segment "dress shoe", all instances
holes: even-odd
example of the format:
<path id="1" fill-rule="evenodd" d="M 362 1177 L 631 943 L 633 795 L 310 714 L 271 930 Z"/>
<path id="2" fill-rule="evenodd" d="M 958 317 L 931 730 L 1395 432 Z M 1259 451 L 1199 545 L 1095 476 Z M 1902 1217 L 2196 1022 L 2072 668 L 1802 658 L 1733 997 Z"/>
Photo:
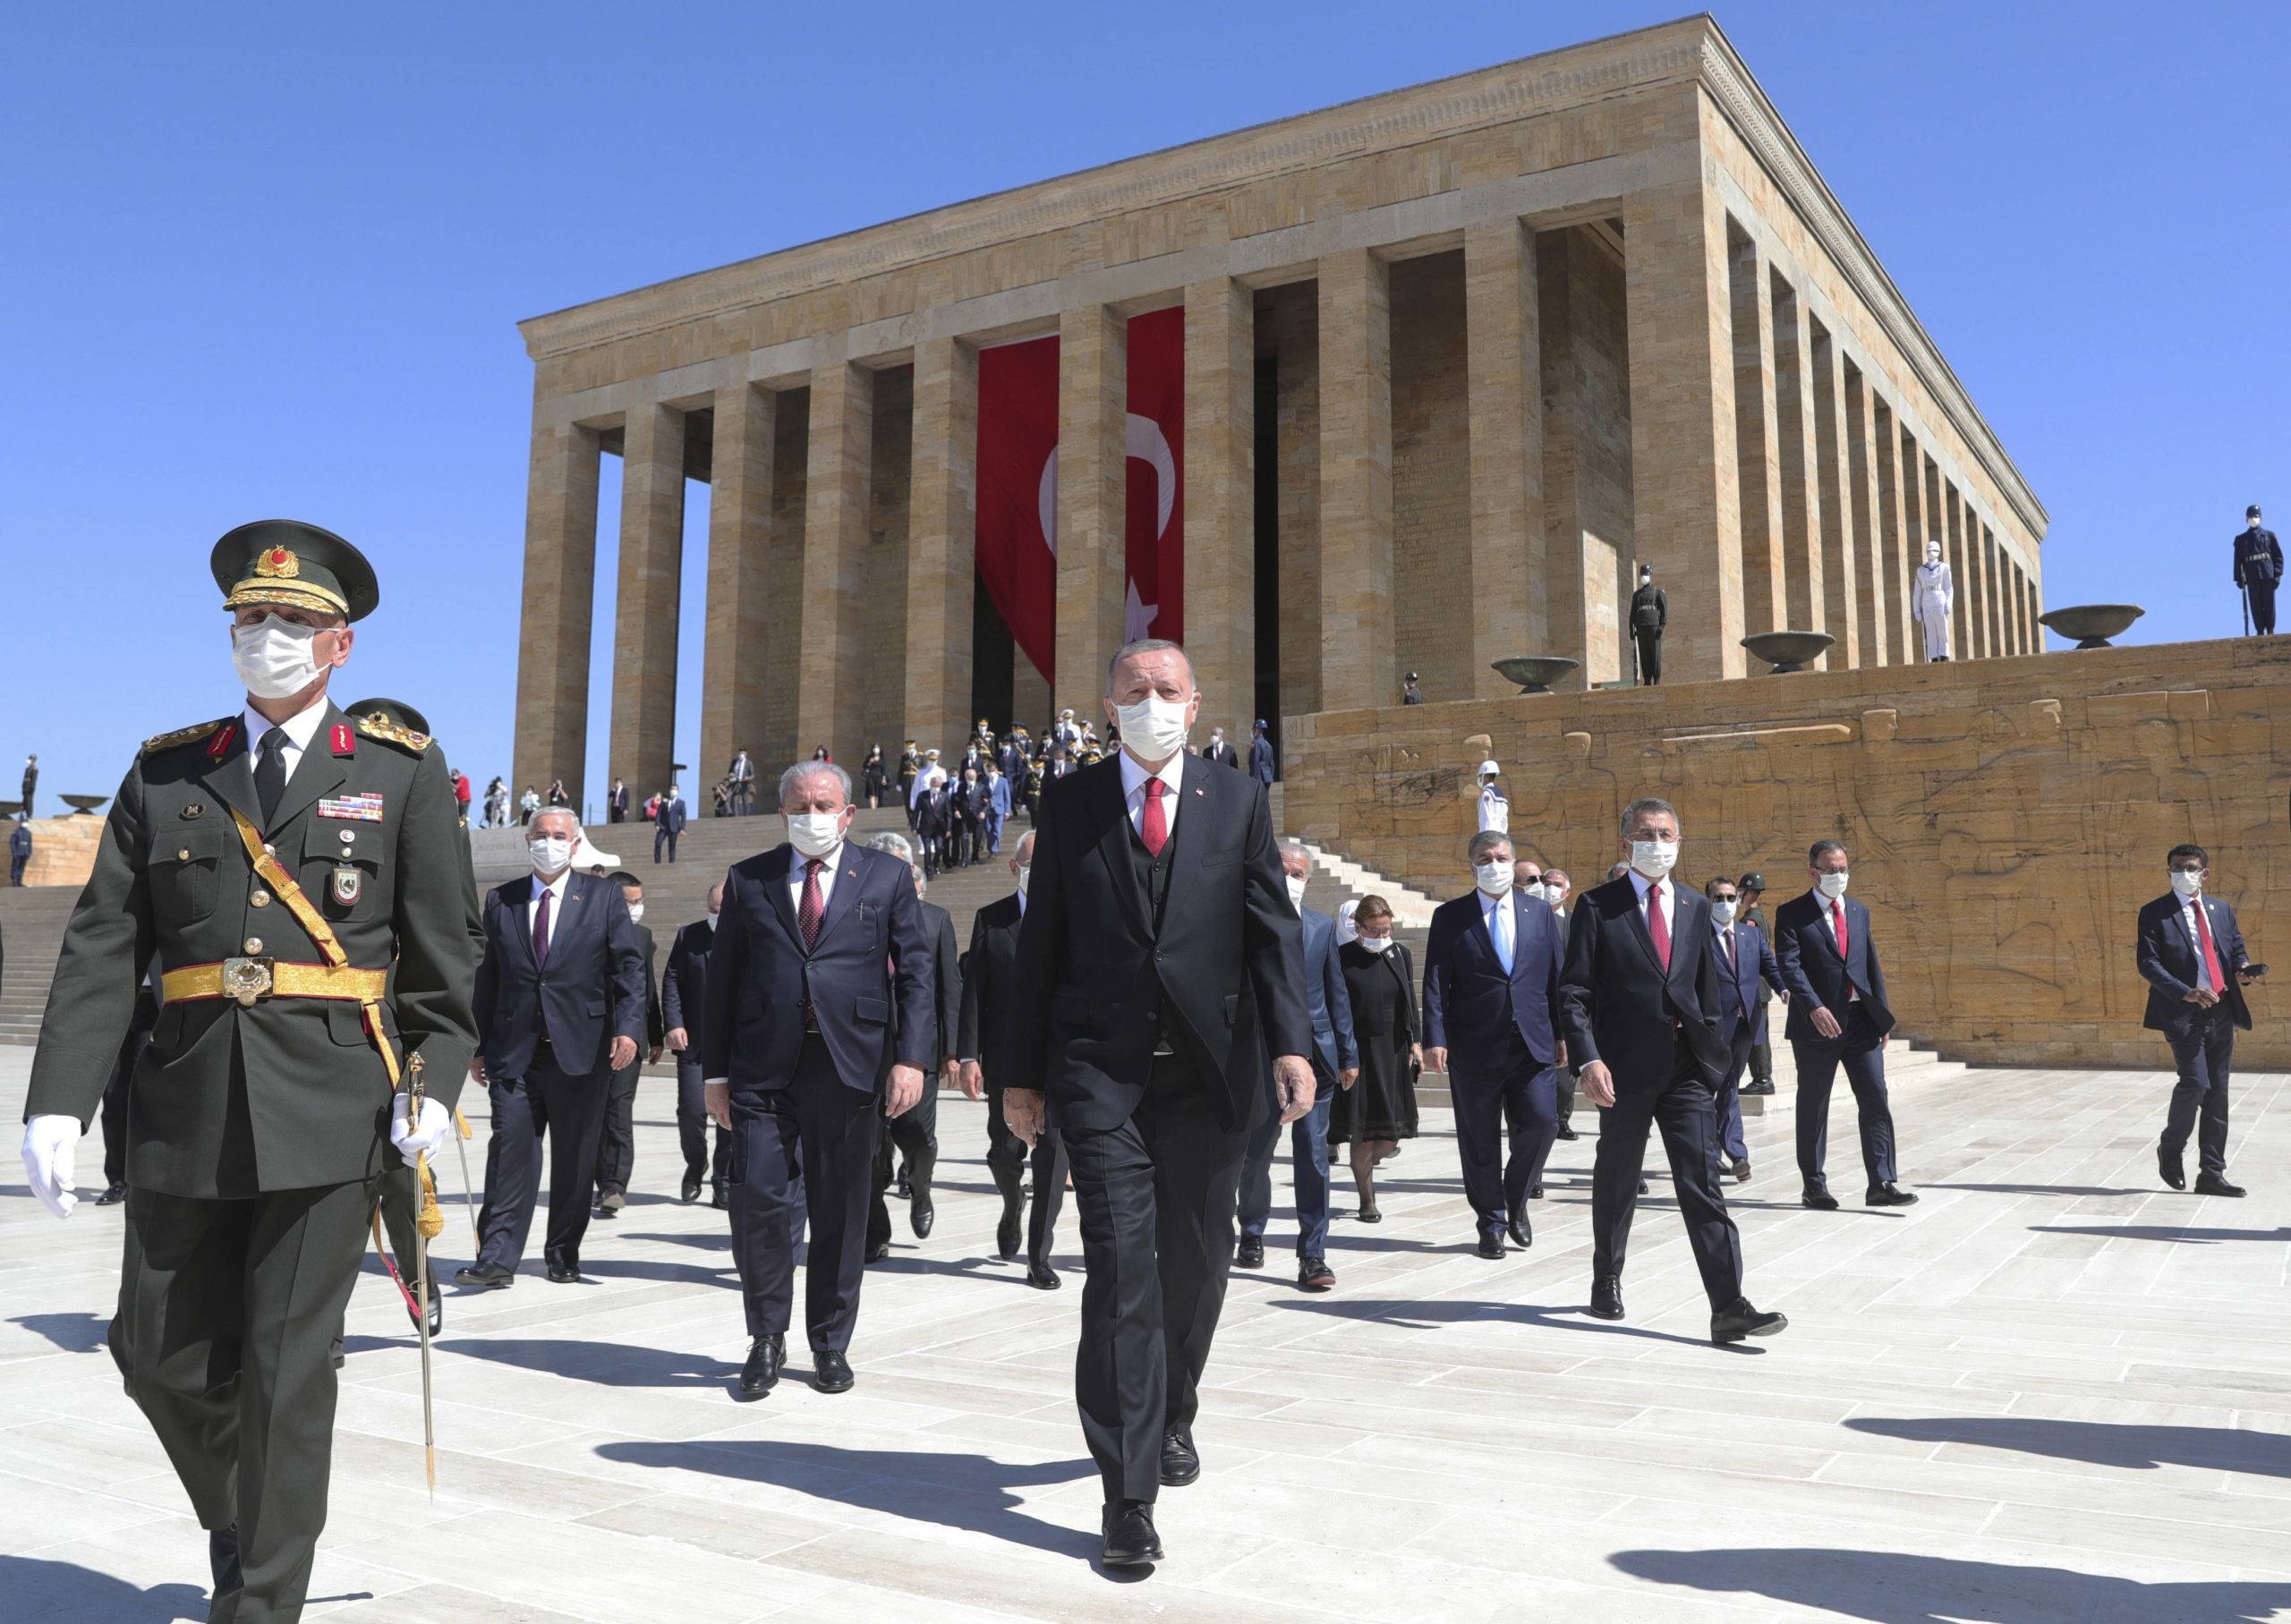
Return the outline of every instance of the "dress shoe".
<path id="1" fill-rule="evenodd" d="M 1507 1254 L 1507 1249 L 1501 1235 L 1483 1235 L 1478 1242 L 1476 1252 L 1478 1257 L 1488 1260 L 1500 1260 Z"/>
<path id="2" fill-rule="evenodd" d="M 863 1256 L 863 1263 L 872 1264 L 888 1258 L 891 1251 L 890 1242 L 887 1239 L 867 1245 Z"/>
<path id="3" fill-rule="evenodd" d="M 1819 1211 L 1836 1211 L 1841 1203 L 1823 1187 L 1809 1186 L 1801 1190 L 1801 1205 L 1809 1209 Z"/>
<path id="4" fill-rule="evenodd" d="M 1161 1449 L 1159 1478 L 1163 1486 L 1187 1486 L 1197 1480 L 1201 1474 L 1201 1462 L 1190 1438 L 1179 1428 L 1165 1429 Z"/>
<path id="5" fill-rule="evenodd" d="M 551 1283 L 580 1283 L 582 1277 L 577 1263 L 566 1263 L 551 1262 L 547 1264 L 546 1276 Z"/>
<path id="6" fill-rule="evenodd" d="M 1888 1181 L 1880 1185 L 1872 1186 L 1865 1192 L 1865 1205 L 1872 1207 L 1899 1207 L 1916 1203 L 1919 1198 L 1915 1194 L 1900 1189 L 1895 1182 Z"/>
<path id="7" fill-rule="evenodd" d="M 784 1337 L 777 1334 L 754 1338 L 738 1379 L 737 1395 L 743 1400 L 760 1399 L 771 1390 L 779 1380 L 785 1360 Z"/>
<path id="8" fill-rule="evenodd" d="M 1545 1190 L 1543 1184 L 1538 1183 L 1530 1186 L 1528 1194 L 1528 1198 L 1533 1200 L 1544 1199 Z"/>
<path id="9" fill-rule="evenodd" d="M 1769 1336 L 1786 1328 L 1787 1320 L 1782 1314 L 1759 1311 L 1744 1297 L 1738 1297 L 1732 1305 L 1713 1314 L 1711 1326 L 1712 1342 L 1723 1345 L 1742 1340 L 1746 1338 Z"/>
<path id="10" fill-rule="evenodd" d="M 1037 1262 L 1029 1262 L 1025 1283 L 1033 1288 L 1043 1290 L 1053 1290 L 1061 1288 L 1060 1277 L 1047 1264 Z"/>
<path id="11" fill-rule="evenodd" d="M 1024 1192 L 1015 1189 L 1004 1192 L 1002 1213 L 998 1222 L 996 1239 L 998 1255 L 1005 1260 L 1016 1256 L 1021 1244 Z"/>
<path id="12" fill-rule="evenodd" d="M 1738 1183 L 1747 1183 L 1750 1181 L 1752 1174 L 1750 1161 L 1746 1158 L 1737 1158 L 1733 1160 L 1730 1169 L 1733 1178 Z"/>
<path id="13" fill-rule="evenodd" d="M 2199 1195 L 2228 1197 L 2243 1197 L 2246 1193 L 2244 1187 L 2230 1183 L 2222 1176 L 2207 1172 L 2199 1172 L 2194 1186 L 2194 1192 Z"/>
<path id="14" fill-rule="evenodd" d="M 93 1204 L 98 1206 L 115 1204 L 125 1200 L 126 1187 L 123 1182 L 109 1184 L 95 1199 Z"/>
<path id="15" fill-rule="evenodd" d="M 701 1175 L 687 1171 L 683 1178 L 680 1186 L 680 1201 L 687 1205 L 697 1200 L 703 1182 Z"/>
<path id="16" fill-rule="evenodd" d="M 442 1297 L 439 1287 L 434 1280 L 429 1286 L 428 1306 L 429 1334 L 433 1339 L 442 1333 Z M 420 1327 L 420 1316 L 416 1315 L 409 1304 L 409 1317 L 415 1324 L 418 1333 Z"/>
<path id="17" fill-rule="evenodd" d="M 227 1594 L 242 1591 L 243 1586 L 237 1525 L 226 1528 L 209 1531 L 210 1567 L 214 1596 L 217 1599 Z"/>
<path id="18" fill-rule="evenodd" d="M 1642 1176 L 1637 1182 L 1637 1194 L 1643 1196 L 1649 1194 L 1649 1187 L 1648 1180 Z"/>
<path id="19" fill-rule="evenodd" d="M 618 1215 L 618 1209 L 607 1206 L 601 1200 L 592 1210 L 592 1218 L 596 1220 L 604 1221 L 617 1220 Z"/>
<path id="20" fill-rule="evenodd" d="M 1264 1266 L 1265 1254 L 1262 1238 L 1258 1237 L 1244 1236 L 1239 1240 L 1234 1262 L 1236 1267 L 1253 1270 Z"/>
<path id="21" fill-rule="evenodd" d="M 1624 1317 L 1624 1309 L 1617 1276 L 1601 1275 L 1595 1279 L 1594 1288 L 1588 1311 L 1593 1317 L 1618 1322 Z"/>
<path id="22" fill-rule="evenodd" d="M 1564 1141 L 1577 1141 L 1580 1136 L 1578 1131 L 1573 1129 L 1570 1124 L 1563 1121 L 1556 1128 L 1555 1138 Z"/>
<path id="23" fill-rule="evenodd" d="M 855 1386 L 856 1379 L 847 1357 L 842 1352 L 834 1350 L 815 1350 L 813 1356 L 813 1385 L 818 1391 L 827 1394 L 837 1394 L 850 1390 Z"/>
<path id="24" fill-rule="evenodd" d="M 617 1217 L 626 1204 L 626 1194 L 617 1188 L 607 1192 L 601 1196 L 598 1204 L 610 1216 Z"/>
<path id="25" fill-rule="evenodd" d="M 515 1271 L 502 1265 L 480 1262 L 464 1266 L 456 1273 L 456 1284 L 477 1289 L 495 1289 L 507 1288 L 514 1283 Z"/>
<path id="26" fill-rule="evenodd" d="M 1154 1525 L 1152 1502 L 1125 1500 L 1108 1503 L 1102 1515 L 1103 1543 L 1101 1563 L 1109 1568 L 1144 1567 L 1163 1559 L 1163 1550 Z"/>
<path id="27" fill-rule="evenodd" d="M 1335 1277 L 1324 1258 L 1307 1255 L 1299 1260 L 1299 1284 L 1301 1289 L 1316 1292 L 1324 1292 L 1332 1289 L 1335 1283 Z"/>
<path id="28" fill-rule="evenodd" d="M 910 1206 L 910 1229 L 917 1239 L 927 1238 L 932 1232 L 935 1220 L 935 1207 L 927 1187 L 919 1187 L 912 1197 Z"/>
<path id="29" fill-rule="evenodd" d="M 1742 1095 L 1759 1096 L 1773 1096 L 1777 1091 L 1771 1080 L 1751 1082 L 1742 1085 L 1739 1091 Z"/>
<path id="30" fill-rule="evenodd" d="M 1378 1208 L 1373 1205 L 1360 1207 L 1357 1213 L 1357 1220 L 1363 1223 L 1377 1223 L 1382 1221 L 1383 1215 Z"/>
<path id="31" fill-rule="evenodd" d="M 2165 1150 L 2159 1145 L 2158 1151 L 2158 1163 L 2160 1179 L 2170 1188 L 2176 1191 L 2184 1191 L 2186 1187 L 2183 1161 L 2179 1154 Z"/>
<path id="32" fill-rule="evenodd" d="M 728 1186 L 720 1180 L 713 1184 L 711 1205 L 717 1210 L 729 1210 Z"/>
<path id="33" fill-rule="evenodd" d="M 1507 1224 L 1507 1232 L 1512 1245 L 1523 1251 L 1532 1247 L 1532 1235 L 1530 1220 L 1524 1212 L 1511 1215 Z"/>

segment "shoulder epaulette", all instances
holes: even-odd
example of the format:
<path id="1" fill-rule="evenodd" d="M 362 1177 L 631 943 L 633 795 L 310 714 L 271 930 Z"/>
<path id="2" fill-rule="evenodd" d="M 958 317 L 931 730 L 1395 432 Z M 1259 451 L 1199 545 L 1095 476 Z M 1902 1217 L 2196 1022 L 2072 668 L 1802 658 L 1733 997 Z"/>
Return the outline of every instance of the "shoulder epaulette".
<path id="1" fill-rule="evenodd" d="M 142 745 L 142 752 L 149 753 L 194 742 L 207 737 L 235 718 L 225 717 L 161 734 L 147 739 Z"/>
<path id="2" fill-rule="evenodd" d="M 430 736 L 397 724 L 379 710 L 358 718 L 356 724 L 358 730 L 365 735 L 391 742 L 416 753 L 426 751 L 432 742 Z"/>

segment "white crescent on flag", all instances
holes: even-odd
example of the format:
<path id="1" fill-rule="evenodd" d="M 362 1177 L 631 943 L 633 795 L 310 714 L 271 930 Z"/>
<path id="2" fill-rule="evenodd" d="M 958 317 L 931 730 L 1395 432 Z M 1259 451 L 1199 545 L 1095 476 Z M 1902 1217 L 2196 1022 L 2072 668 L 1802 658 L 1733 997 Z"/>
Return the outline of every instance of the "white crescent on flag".
<path id="1" fill-rule="evenodd" d="M 1166 534 L 1175 506 L 1177 492 L 1177 468 L 1166 435 L 1154 419 L 1137 413 L 1126 413 L 1125 448 L 1127 457 L 1147 462 L 1154 471 L 1157 509 L 1155 540 Z M 1037 485 L 1038 518 L 1043 536 L 1053 557 L 1057 551 L 1058 448 L 1053 446 L 1047 456 Z M 1153 606 L 1146 607 L 1149 620 Z"/>

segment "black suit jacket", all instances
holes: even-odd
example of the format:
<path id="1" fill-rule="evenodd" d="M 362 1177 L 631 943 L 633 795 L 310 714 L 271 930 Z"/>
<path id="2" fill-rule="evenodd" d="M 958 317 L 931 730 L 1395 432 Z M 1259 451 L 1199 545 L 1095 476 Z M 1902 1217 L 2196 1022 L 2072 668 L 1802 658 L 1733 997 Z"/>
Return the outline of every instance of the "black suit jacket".
<path id="1" fill-rule="evenodd" d="M 1266 1101 L 1265 1055 L 1310 1055 L 1299 918 L 1289 901 L 1264 790 L 1252 779 L 1183 754 L 1167 894 L 1157 931 L 1134 859 L 1119 754 L 1058 781 L 1043 798 L 1009 1012 L 1007 1086 L 1044 1091 L 1066 1131 L 1103 1131 L 1127 1120 L 1144 1094 L 1158 1036 L 1165 1026 L 1205 1086 L 1214 1112 L 1229 1129 L 1250 1123 Z"/>
<path id="2" fill-rule="evenodd" d="M 1509 891 L 1502 905 L 1513 912 L 1513 970 L 1506 976 L 1483 915 L 1478 891 L 1444 903 L 1434 914 L 1426 949 L 1423 1004 L 1426 1045 L 1451 1050 L 1450 1067 L 1467 1076 L 1497 1067 L 1508 1050 L 1507 1028 L 1517 1032 L 1539 1066 L 1555 1065 L 1560 979 L 1565 948 L 1549 906 Z"/>
<path id="3" fill-rule="evenodd" d="M 1005 1061 L 1008 1051 L 1007 1015 L 1012 997 L 1022 912 L 1019 897 L 1015 892 L 982 907 L 975 916 L 970 945 L 962 965 L 962 996 L 958 1027 L 957 1059 L 979 1061 L 987 1086 L 998 1090 L 1003 1086 Z"/>
<path id="4" fill-rule="evenodd" d="M 2139 914 L 2135 963 L 2150 989 L 2143 1025 L 2177 1036 L 2197 1017 L 2209 1012 L 2185 999 L 2195 984 L 2201 949 L 2176 894 L 2168 894 L 2144 906 Z M 2248 950 L 2231 906 L 2208 896 L 2201 899 L 2227 981 L 2219 994 L 2236 1028 L 2250 1031 L 2253 1023 L 2236 974 L 2249 962 Z"/>
<path id="5" fill-rule="evenodd" d="M 645 1042 L 649 1001 L 643 931 L 628 916 L 624 891 L 616 881 L 576 873 L 569 875 L 552 929 L 546 965 L 536 963 L 527 913 L 538 883 L 531 874 L 494 888 L 486 899 L 484 917 L 487 948 L 478 972 L 473 1002 L 481 1053 L 491 1079 L 525 1076 L 541 1036 L 549 1038 L 558 1067 L 575 1076 L 604 1067 L 609 1038 L 624 1035 L 641 1045 Z"/>
<path id="6" fill-rule="evenodd" d="M 1791 995 L 1784 1036 L 1791 1042 L 1826 1042 L 1811 1023 L 1812 1009 L 1825 1007 L 1840 1024 L 1845 1020 L 1849 1003 L 1848 976 L 1878 1034 L 1889 1033 L 1895 1023 L 1889 1007 L 1867 906 L 1850 896 L 1844 897 L 1851 964 L 1842 957 L 1825 915 L 1829 901 L 1810 890 L 1782 905 L 1775 914 L 1775 948 L 1783 979 Z"/>
<path id="7" fill-rule="evenodd" d="M 665 1037 L 664 1014 L 659 977 L 656 973 L 657 958 L 655 938 L 650 928 L 635 923 L 633 927 L 639 940 L 642 954 L 647 1010 L 644 1036 L 639 1042 L 650 1048 L 661 1047 Z"/>
<path id="8" fill-rule="evenodd" d="M 964 1000 L 963 977 L 950 911 L 926 901 L 921 905 L 925 931 L 932 944 L 931 999 L 933 1025 L 929 1063 L 925 1065 L 926 1086 L 935 1086 L 938 1068 L 946 1059 L 954 1059 Z"/>
<path id="9" fill-rule="evenodd" d="M 847 843 L 842 846 L 816 946 L 807 953 L 790 887 L 795 849 L 786 843 L 733 865 L 727 877 L 708 973 L 703 1076 L 728 1080 L 734 1092 L 782 1089 L 792 1081 L 805 1032 L 804 1011 L 806 998 L 841 1082 L 856 1090 L 873 1091 L 893 1063 L 929 1068 L 934 1039 L 933 948 L 909 864 L 887 854 Z"/>
<path id="10" fill-rule="evenodd" d="M 1753 923 L 1738 919 L 1734 924 L 1735 940 L 1734 965 L 1726 965 L 1722 945 L 1714 940 L 1714 948 L 1719 948 L 1721 975 L 1731 996 L 1722 999 L 1721 1035 L 1731 1045 L 1744 1025 L 1755 1019 L 1767 987 L 1775 992 L 1787 992 L 1777 959 L 1763 931 Z"/>
<path id="11" fill-rule="evenodd" d="M 1722 1084 L 1732 1058 L 1720 1035 L 1720 1009 L 1725 990 L 1706 898 L 1674 880 L 1671 965 L 1665 975 L 1657 954 L 1630 874 L 1583 892 L 1573 908 L 1560 994 L 1563 1038 L 1575 1072 L 1597 1059 L 1608 1066 L 1617 1089 L 1665 1087 L 1673 1076 L 1677 1041 L 1687 1042 L 1710 1086 Z"/>
<path id="12" fill-rule="evenodd" d="M 674 939 L 660 984 L 664 1025 L 669 1029 L 685 1028 L 694 1059 L 698 1059 L 698 1036 L 694 1029 L 704 1025 L 707 1008 L 707 966 L 715 935 L 714 923 L 705 917 L 680 928 Z"/>
<path id="13" fill-rule="evenodd" d="M 917 834 L 927 839 L 945 836 L 952 828 L 955 813 L 954 796 L 942 789 L 935 789 L 925 792 L 916 802 L 915 828 Z"/>

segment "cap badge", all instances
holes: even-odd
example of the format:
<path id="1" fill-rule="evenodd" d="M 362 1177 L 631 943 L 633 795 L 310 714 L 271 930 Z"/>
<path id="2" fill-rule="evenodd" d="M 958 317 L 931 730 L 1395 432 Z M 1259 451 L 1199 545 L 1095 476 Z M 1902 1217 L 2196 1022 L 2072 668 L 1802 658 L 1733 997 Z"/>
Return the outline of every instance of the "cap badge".
<path id="1" fill-rule="evenodd" d="M 257 576 L 266 578 L 292 579 L 299 576 L 300 564 L 296 554 L 291 549 L 282 547 L 274 547 L 259 554 L 254 563 L 254 572 Z"/>

